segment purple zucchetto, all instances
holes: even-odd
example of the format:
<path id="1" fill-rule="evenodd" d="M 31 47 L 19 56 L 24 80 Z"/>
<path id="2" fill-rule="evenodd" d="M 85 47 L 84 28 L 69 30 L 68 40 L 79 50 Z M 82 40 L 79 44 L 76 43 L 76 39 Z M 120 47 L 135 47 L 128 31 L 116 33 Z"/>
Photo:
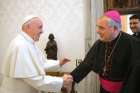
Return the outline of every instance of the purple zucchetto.
<path id="1" fill-rule="evenodd" d="M 121 21 L 120 14 L 118 11 L 114 10 L 111 10 L 106 12 L 105 11 L 104 16 L 106 16 L 110 18 L 114 21 L 118 23 L 122 22 Z"/>

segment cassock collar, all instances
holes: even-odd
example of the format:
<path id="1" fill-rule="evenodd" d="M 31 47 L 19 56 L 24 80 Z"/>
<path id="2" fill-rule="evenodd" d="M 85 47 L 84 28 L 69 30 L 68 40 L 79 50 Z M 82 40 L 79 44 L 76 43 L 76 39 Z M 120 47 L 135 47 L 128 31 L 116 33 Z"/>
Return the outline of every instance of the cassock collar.
<path id="1" fill-rule="evenodd" d="M 133 36 L 140 37 L 140 32 L 137 32 L 133 34 Z"/>
<path id="2" fill-rule="evenodd" d="M 108 45 L 114 45 L 119 37 L 121 33 L 121 31 L 116 38 L 110 42 L 105 43 Z"/>
<path id="3" fill-rule="evenodd" d="M 22 31 L 21 32 L 20 34 L 28 41 L 34 44 L 35 42 L 29 35 Z"/>

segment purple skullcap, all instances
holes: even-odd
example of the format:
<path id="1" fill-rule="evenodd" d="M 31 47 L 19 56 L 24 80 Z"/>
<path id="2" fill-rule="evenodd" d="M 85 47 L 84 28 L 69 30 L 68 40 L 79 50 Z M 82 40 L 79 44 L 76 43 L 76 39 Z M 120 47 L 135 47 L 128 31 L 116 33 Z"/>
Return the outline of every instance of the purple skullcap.
<path id="1" fill-rule="evenodd" d="M 115 10 L 111 10 L 106 12 L 105 11 L 104 16 L 106 16 L 110 18 L 116 22 L 119 23 L 121 22 L 121 20 L 119 12 Z"/>

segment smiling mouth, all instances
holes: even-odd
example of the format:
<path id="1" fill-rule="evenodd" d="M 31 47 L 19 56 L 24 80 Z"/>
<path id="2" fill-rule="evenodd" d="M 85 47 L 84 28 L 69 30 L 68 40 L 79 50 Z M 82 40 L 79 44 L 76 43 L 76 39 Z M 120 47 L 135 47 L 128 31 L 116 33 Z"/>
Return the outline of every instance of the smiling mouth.
<path id="1" fill-rule="evenodd" d="M 134 31 L 136 31 L 136 28 L 130 28 Z"/>

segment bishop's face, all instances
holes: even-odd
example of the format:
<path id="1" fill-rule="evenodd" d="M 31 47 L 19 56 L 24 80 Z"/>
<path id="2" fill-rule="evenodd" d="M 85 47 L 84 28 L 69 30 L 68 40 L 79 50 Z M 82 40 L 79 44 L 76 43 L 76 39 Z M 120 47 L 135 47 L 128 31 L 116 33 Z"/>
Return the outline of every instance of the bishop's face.
<path id="1" fill-rule="evenodd" d="M 108 18 L 106 17 L 102 17 L 104 18 L 100 18 L 97 22 L 96 27 L 96 32 L 98 33 L 99 37 L 100 40 L 104 42 L 110 42 L 113 38 L 113 34 L 114 30 L 113 32 L 114 29 L 108 25 Z"/>

